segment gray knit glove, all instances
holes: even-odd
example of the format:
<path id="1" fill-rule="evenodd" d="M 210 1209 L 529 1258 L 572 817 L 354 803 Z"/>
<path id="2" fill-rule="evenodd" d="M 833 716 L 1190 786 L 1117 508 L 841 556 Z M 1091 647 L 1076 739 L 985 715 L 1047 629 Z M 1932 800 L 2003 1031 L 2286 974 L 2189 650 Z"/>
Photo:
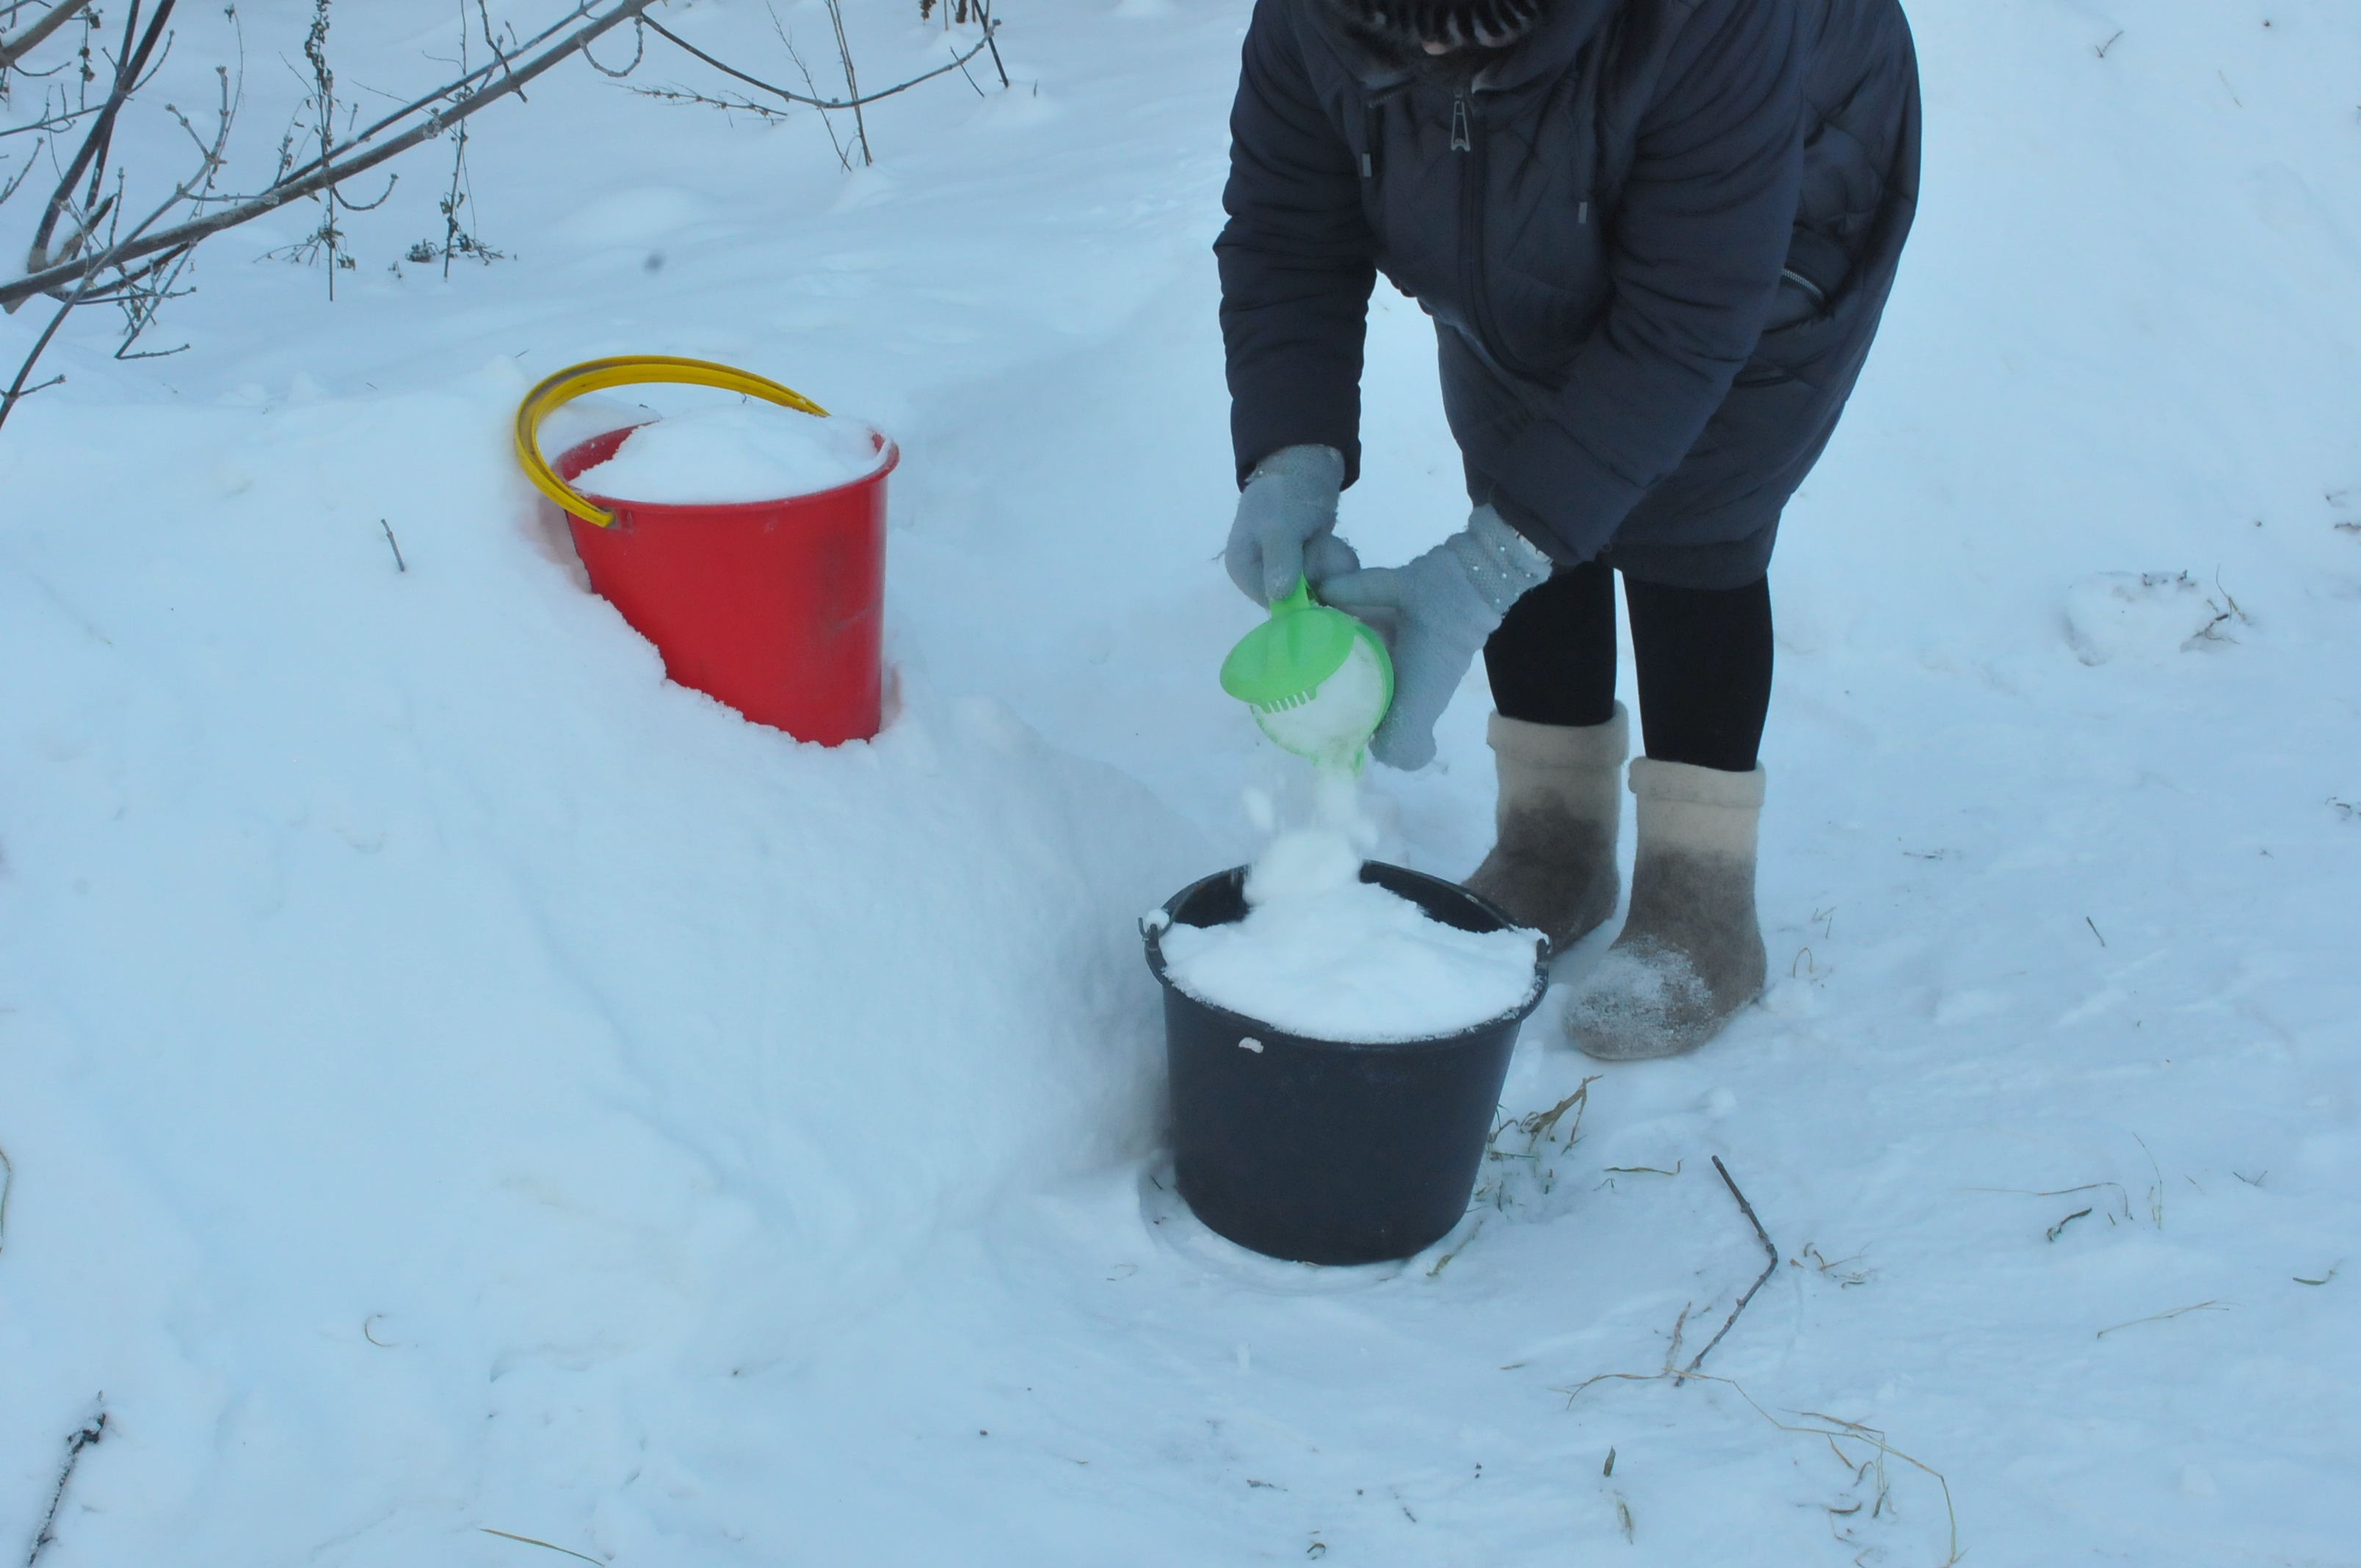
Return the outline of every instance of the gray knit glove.
<path id="1" fill-rule="evenodd" d="M 1323 602 L 1346 610 L 1376 628 L 1386 640 L 1394 661 L 1394 700 L 1368 751 L 1378 761 L 1405 771 L 1424 766 L 1436 753 L 1433 729 L 1476 657 L 1518 598 L 1550 576 L 1549 556 L 1514 530 L 1488 504 L 1475 510 L 1466 529 L 1401 567 L 1362 570 L 1329 579 L 1321 589 Z"/>
<path id="2" fill-rule="evenodd" d="M 1263 458 L 1247 477 L 1224 556 L 1228 573 L 1242 593 L 1266 606 L 1292 593 L 1299 580 L 1307 578 L 1316 587 L 1333 576 L 1359 569 L 1357 554 L 1333 533 L 1345 465 L 1342 454 L 1325 445 L 1302 444 L 1284 448 Z"/>

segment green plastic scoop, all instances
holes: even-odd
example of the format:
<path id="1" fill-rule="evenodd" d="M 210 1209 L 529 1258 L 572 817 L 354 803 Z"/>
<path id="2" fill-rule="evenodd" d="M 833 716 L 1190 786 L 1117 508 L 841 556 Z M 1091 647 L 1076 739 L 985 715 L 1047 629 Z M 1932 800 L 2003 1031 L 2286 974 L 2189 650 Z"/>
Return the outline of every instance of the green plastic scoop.
<path id="1" fill-rule="evenodd" d="M 1314 762 L 1359 766 L 1364 748 L 1389 709 L 1393 695 L 1393 672 L 1384 643 L 1372 629 L 1343 611 L 1313 602 L 1308 582 L 1301 579 L 1292 593 L 1270 606 L 1270 620 L 1245 636 L 1225 658 L 1219 677 L 1225 693 L 1247 704 L 1260 728 L 1280 747 Z"/>

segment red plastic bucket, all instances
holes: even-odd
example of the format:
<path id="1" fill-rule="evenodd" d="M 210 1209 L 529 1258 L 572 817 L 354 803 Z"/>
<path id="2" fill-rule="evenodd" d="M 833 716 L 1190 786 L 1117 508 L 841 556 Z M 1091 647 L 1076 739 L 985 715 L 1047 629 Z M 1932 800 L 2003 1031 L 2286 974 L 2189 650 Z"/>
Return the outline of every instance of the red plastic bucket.
<path id="1" fill-rule="evenodd" d="M 896 449 L 880 435 L 881 466 L 874 473 L 836 489 L 777 500 L 719 505 L 670 505 L 631 501 L 582 492 L 615 518 L 606 528 L 569 514 L 571 535 L 595 591 L 613 603 L 628 623 L 656 645 L 673 681 L 714 696 L 757 722 L 779 728 L 799 740 L 830 745 L 873 736 L 879 729 L 886 476 L 899 460 Z M 554 467 L 567 481 L 615 455 L 630 430 L 593 437 L 555 458 Z"/>
<path id="2" fill-rule="evenodd" d="M 612 455 L 632 433 L 625 428 L 582 442 L 547 465 L 566 499 L 572 538 L 594 588 L 659 649 L 669 678 L 726 703 L 752 720 L 783 729 L 798 740 L 829 745 L 874 736 L 880 724 L 886 481 L 899 453 L 883 434 L 875 436 L 879 467 L 857 481 L 826 491 L 768 501 L 709 505 L 650 504 L 572 490 L 573 478 Z M 525 429 L 556 402 L 590 388 L 567 381 L 618 385 L 626 380 L 695 380 L 771 396 L 775 384 L 701 362 L 634 360 L 577 367 L 544 383 L 520 413 L 520 450 L 539 459 Z M 788 392 L 793 406 L 817 412 L 816 406 Z"/>

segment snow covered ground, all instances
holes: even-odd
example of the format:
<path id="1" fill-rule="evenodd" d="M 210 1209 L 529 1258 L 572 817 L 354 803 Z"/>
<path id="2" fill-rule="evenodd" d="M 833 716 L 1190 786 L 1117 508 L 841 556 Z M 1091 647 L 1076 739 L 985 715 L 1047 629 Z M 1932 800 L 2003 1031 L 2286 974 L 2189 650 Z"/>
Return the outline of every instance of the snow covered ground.
<path id="1" fill-rule="evenodd" d="M 2361 1563 L 2355 1292 L 2361 1278 L 2361 217 L 2360 15 L 2345 0 L 1916 0 L 1928 101 L 1927 203 L 1884 337 L 1843 433 L 1793 511 L 1773 577 L 1782 635 L 1761 899 L 1778 983 L 1695 1058 L 1597 1070 L 1529 1025 L 1502 1114 L 1544 1113 L 1589 1081 L 1578 1135 L 1509 1127 L 1467 1224 L 1402 1267 L 1323 1271 L 1252 1258 L 1203 1233 L 1165 1190 L 1156 1006 L 1132 918 L 1254 845 L 1240 793 L 1279 765 L 1213 674 L 1253 614 L 1214 563 L 1231 499 L 1211 257 L 1242 0 L 1005 0 L 1009 93 L 946 79 L 872 111 L 879 167 L 846 176 L 809 115 L 774 127 L 656 103 L 574 68 L 478 121 L 472 214 L 496 266 L 386 269 L 434 220 L 426 164 L 354 232 L 362 268 L 339 280 L 250 258 L 303 229 L 222 238 L 160 330 L 185 356 L 121 366 L 93 319 L 51 356 L 69 377 L 0 431 L 0 1146 L 14 1167 L 0 1253 L 0 1550 L 28 1552 L 72 1432 L 103 1410 L 42 1564 L 965 1564 L 1944 1563 Z M 540 375 L 622 351 L 706 355 L 773 375 L 899 440 L 888 601 L 901 711 L 873 746 L 802 749 L 663 680 L 652 651 L 577 584 L 505 453 L 505 417 Z M 1372 321 L 1367 465 L 1345 531 L 1379 561 L 1422 549 L 1465 512 L 1422 317 L 1384 290 Z M 1421 775 L 1374 774 L 1395 859 L 1457 875 L 1485 847 L 1490 801 L 1477 673 Z M 448 26 L 341 7 L 342 75 L 390 90 L 428 81 Z M 1696 1382 L 1586 1379 L 1686 1364 L 1762 1266 L 1712 1157 L 1746 1190 L 1781 1262 Z M 674 0 L 666 24 L 738 58 L 791 70 L 753 0 Z M 942 57 L 903 0 L 858 0 L 864 79 Z M 267 158 L 280 74 L 256 65 L 253 157 Z M 286 36 L 294 0 L 248 0 L 248 40 Z M 653 42 L 645 79 L 710 82 Z M 38 329 L 32 311 L 0 324 L 0 358 Z M 208 66 L 193 19 L 175 71 Z M 807 45 L 825 10 L 780 10 Z"/>

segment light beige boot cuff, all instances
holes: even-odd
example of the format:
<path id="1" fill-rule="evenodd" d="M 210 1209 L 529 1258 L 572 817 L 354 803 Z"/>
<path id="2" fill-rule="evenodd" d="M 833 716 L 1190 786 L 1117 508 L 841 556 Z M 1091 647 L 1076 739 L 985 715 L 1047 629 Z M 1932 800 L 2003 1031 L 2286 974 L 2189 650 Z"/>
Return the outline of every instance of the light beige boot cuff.
<path id="1" fill-rule="evenodd" d="M 1629 772 L 1630 789 L 1637 799 L 1638 836 L 1642 847 L 1697 854 L 1736 857 L 1752 862 L 1756 853 L 1758 826 L 1766 789 L 1766 773 L 1759 764 L 1752 773 L 1739 773 L 1642 757 L 1631 762 Z"/>
<path id="2" fill-rule="evenodd" d="M 1566 947 L 1603 923 L 1614 911 L 1620 888 L 1614 850 L 1621 813 L 1620 783 L 1628 743 L 1628 716 L 1619 703 L 1609 720 L 1593 726 L 1552 726 L 1491 715 L 1487 737 L 1497 756 L 1496 843 L 1465 885 L 1495 903 L 1521 925 L 1543 931 L 1557 948 Z"/>
<path id="3" fill-rule="evenodd" d="M 1504 769 L 1511 765 L 1536 770 L 1589 770 L 1620 768 L 1629 755 L 1629 715 L 1623 704 L 1617 702 L 1610 718 L 1602 724 L 1583 727 L 1547 725 L 1514 719 L 1495 712 L 1488 717 L 1487 740 Z"/>

